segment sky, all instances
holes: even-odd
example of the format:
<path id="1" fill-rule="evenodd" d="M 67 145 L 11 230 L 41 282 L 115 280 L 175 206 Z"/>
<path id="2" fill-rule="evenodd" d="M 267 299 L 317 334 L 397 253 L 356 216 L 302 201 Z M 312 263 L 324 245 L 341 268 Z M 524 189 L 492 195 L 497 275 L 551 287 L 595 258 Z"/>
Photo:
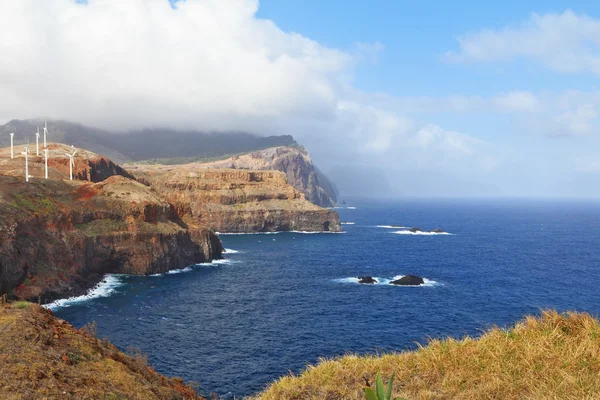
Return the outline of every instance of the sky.
<path id="1" fill-rule="evenodd" d="M 562 197 L 600 198 L 600 135 L 598 115 L 600 104 L 600 3 L 589 1 L 505 1 L 492 4 L 472 1 L 445 2 L 425 0 L 419 2 L 328 0 L 183 0 L 171 3 L 167 0 L 44 0 L 0 1 L 0 25 L 5 33 L 0 40 L 0 124 L 14 118 L 50 117 L 75 121 L 111 130 L 162 127 L 211 131 L 241 130 L 259 134 L 290 134 L 308 148 L 317 166 L 334 177 L 346 192 L 351 192 L 353 180 L 361 179 L 360 194 L 422 196 L 461 196 Z"/>

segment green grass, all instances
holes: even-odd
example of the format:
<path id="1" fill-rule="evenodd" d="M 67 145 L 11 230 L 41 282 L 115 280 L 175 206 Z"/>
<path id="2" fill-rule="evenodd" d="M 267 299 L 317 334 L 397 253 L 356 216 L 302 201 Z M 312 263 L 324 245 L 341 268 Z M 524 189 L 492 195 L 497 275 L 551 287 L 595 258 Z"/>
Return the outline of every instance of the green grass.
<path id="1" fill-rule="evenodd" d="M 112 219 L 99 219 L 83 224 L 77 224 L 74 226 L 88 236 L 98 236 L 111 234 L 116 232 L 120 232 L 127 231 L 127 225 L 124 221 L 120 220 Z"/>
<path id="2" fill-rule="evenodd" d="M 19 309 L 23 309 L 29 307 L 32 303 L 24 301 L 16 301 L 12 303 L 11 304 L 11 308 Z"/>

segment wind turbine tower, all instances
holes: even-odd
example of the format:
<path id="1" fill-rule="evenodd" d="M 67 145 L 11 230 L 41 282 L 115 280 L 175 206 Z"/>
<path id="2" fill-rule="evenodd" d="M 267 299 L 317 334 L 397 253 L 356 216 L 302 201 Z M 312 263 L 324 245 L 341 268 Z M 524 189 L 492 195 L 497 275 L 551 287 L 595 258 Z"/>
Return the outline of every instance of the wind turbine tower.
<path id="1" fill-rule="evenodd" d="M 36 137 L 36 156 L 39 156 L 39 138 L 40 134 L 39 129 L 39 125 L 37 128 L 37 132 L 35 133 Z"/>
<path id="2" fill-rule="evenodd" d="M 70 179 L 72 182 L 73 178 L 73 171 L 74 161 L 74 157 L 78 150 L 76 148 L 75 150 L 72 154 L 66 153 L 65 154 L 70 160 L 69 164 L 70 166 Z"/>
<path id="3" fill-rule="evenodd" d="M 13 143 L 14 133 L 10 133 L 11 141 L 11 159 L 15 158 L 14 157 L 13 147 Z"/>
<path id="4" fill-rule="evenodd" d="M 25 172 L 26 182 L 29 182 L 29 178 L 30 176 L 28 172 L 28 159 L 29 147 L 29 143 L 25 148 L 25 152 L 20 153 L 25 155 Z"/>
<path id="5" fill-rule="evenodd" d="M 46 139 L 46 137 L 48 132 L 47 125 L 47 121 L 45 121 L 45 125 L 43 129 L 44 141 L 44 148 L 47 148 Z"/>
<path id="6" fill-rule="evenodd" d="M 48 179 L 48 149 L 46 148 L 44 148 L 45 164 L 45 179 Z"/>

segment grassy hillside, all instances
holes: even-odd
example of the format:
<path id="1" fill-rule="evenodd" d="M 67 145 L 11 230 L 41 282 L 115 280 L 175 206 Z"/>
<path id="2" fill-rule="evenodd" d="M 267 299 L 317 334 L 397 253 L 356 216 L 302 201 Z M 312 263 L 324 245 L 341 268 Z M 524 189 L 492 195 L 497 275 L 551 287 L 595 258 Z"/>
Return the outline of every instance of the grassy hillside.
<path id="1" fill-rule="evenodd" d="M 157 373 L 147 365 L 147 359 L 140 352 L 132 352 L 131 356 L 123 353 L 107 341 L 102 341 L 93 336 L 93 329 L 76 329 L 66 322 L 52 316 L 51 312 L 31 303 L 16 302 L 9 304 L 0 304 L 0 399 L 6 400 L 37 399 L 137 399 L 141 400 L 158 399 L 180 400 L 189 399 L 201 399 L 191 387 L 185 385 L 180 378 L 169 379 Z"/>
<path id="2" fill-rule="evenodd" d="M 378 356 L 347 356 L 332 360 L 323 360 L 319 365 L 309 368 L 299 376 L 290 376 L 282 378 L 254 399 L 268 400 L 291 399 L 358 399 L 364 400 L 364 388 L 367 382 L 373 385 L 377 371 L 381 371 L 385 382 L 395 372 L 393 395 L 408 399 L 585 399 L 600 398 L 600 322 L 587 314 L 574 313 L 562 314 L 547 310 L 540 318 L 528 317 L 509 330 L 493 328 L 479 338 L 435 340 L 416 351 Z"/>

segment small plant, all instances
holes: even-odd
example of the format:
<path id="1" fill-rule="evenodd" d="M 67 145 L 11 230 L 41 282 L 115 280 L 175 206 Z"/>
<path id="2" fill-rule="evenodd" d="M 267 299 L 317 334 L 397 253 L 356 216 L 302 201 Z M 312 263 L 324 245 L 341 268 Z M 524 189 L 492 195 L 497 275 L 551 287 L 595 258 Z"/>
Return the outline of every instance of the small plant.
<path id="1" fill-rule="evenodd" d="M 365 388 L 365 394 L 366 400 L 392 400 L 392 390 L 394 375 L 393 373 L 387 385 L 387 392 L 385 389 L 381 376 L 380 372 L 378 372 L 376 378 L 375 389 L 369 387 Z M 394 398 L 393 400 L 403 400 L 398 398 Z"/>

